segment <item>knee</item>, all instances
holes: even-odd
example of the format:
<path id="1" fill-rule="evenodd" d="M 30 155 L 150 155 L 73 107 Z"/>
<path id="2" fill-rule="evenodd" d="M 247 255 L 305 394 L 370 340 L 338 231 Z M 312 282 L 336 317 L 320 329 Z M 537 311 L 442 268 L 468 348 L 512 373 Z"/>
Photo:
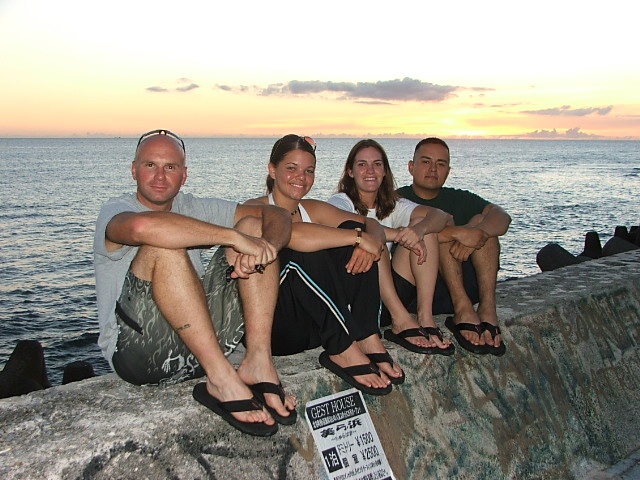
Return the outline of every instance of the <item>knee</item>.
<path id="1" fill-rule="evenodd" d="M 144 280 L 151 281 L 155 268 L 159 265 L 165 264 L 175 266 L 185 262 L 191 262 L 186 249 L 167 249 L 146 245 L 142 245 L 139 249 L 134 259 L 131 264 L 131 269 L 135 276 Z"/>
<path id="2" fill-rule="evenodd" d="M 352 220 L 349 220 L 342 223 L 338 226 L 338 228 L 345 229 L 349 229 L 362 228 L 364 231 L 365 225 L 366 224 Z"/>
<path id="3" fill-rule="evenodd" d="M 253 216 L 246 216 L 240 220 L 236 223 L 235 228 L 239 231 L 247 235 L 259 237 L 262 235 L 262 222 L 260 218 Z"/>

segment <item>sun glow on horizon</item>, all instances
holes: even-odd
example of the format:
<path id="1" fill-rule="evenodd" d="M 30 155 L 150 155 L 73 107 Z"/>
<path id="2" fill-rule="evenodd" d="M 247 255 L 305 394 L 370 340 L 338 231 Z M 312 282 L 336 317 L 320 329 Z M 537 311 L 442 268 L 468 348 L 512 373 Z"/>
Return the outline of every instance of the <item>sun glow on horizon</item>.
<path id="1" fill-rule="evenodd" d="M 329 1 L 315 11 L 312 19 L 293 17 L 286 24 L 281 12 L 298 10 L 298 3 L 286 0 L 274 5 L 254 5 L 248 14 L 245 7 L 194 0 L 178 7 L 166 0 L 128 2 L 113 0 L 107 10 L 90 2 L 67 0 L 60 2 L 6 0 L 0 7 L 0 136 L 132 136 L 159 125 L 173 125 L 186 136 L 276 136 L 288 131 L 318 132 L 327 135 L 429 135 L 468 137 L 574 138 L 640 138 L 640 64 L 632 62 L 622 46 L 635 44 L 635 17 L 624 8 L 590 11 L 571 0 L 560 5 L 543 0 L 530 9 L 526 25 L 510 1 L 490 0 L 481 6 L 472 1 L 454 6 L 409 2 L 380 14 L 375 3 Z M 580 8 L 581 23 L 573 22 L 574 8 Z M 532 25 L 546 25 L 543 37 Z M 421 22 L 407 21 L 409 17 L 435 19 Z"/>

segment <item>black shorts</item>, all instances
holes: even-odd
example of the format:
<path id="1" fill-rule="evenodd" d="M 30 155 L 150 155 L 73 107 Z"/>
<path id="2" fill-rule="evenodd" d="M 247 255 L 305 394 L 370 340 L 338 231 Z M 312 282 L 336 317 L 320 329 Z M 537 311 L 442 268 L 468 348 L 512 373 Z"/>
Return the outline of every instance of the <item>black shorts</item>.
<path id="1" fill-rule="evenodd" d="M 394 283 L 398 296 L 407 310 L 411 313 L 417 313 L 417 291 L 415 286 L 403 277 L 393 271 L 393 275 Z M 454 312 L 452 300 L 446 284 L 440 274 L 438 274 L 435 288 L 432 312 L 434 315 L 443 314 L 453 314 Z M 464 288 L 472 303 L 475 304 L 479 302 L 479 292 L 476 273 L 471 261 L 468 260 L 462 263 Z M 391 318 L 387 309 L 384 306 L 381 317 L 381 326 L 389 326 L 391 323 Z"/>

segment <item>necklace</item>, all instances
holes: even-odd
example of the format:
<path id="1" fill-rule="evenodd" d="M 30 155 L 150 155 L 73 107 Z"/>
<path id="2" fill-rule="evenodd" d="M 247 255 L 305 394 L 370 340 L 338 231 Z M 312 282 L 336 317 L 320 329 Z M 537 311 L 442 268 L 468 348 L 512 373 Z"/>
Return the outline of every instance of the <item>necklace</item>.
<path id="1" fill-rule="evenodd" d="M 295 216 L 299 211 L 299 210 L 297 207 L 294 211 L 290 212 L 291 214 L 291 216 Z"/>

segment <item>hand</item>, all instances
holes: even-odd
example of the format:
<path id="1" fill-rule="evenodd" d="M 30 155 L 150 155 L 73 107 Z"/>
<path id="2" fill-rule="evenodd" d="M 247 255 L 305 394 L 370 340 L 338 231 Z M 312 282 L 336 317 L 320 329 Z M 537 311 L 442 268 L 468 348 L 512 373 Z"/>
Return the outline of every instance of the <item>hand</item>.
<path id="1" fill-rule="evenodd" d="M 485 231 L 479 228 L 475 227 L 461 227 L 458 231 L 454 237 L 456 241 L 467 247 L 469 247 L 476 250 L 482 248 L 485 244 L 489 237 Z"/>
<path id="2" fill-rule="evenodd" d="M 453 258 L 460 262 L 466 261 L 476 249 L 464 245 L 457 241 L 454 241 L 451 246 L 449 250 Z"/>
<path id="3" fill-rule="evenodd" d="M 345 267 L 348 273 L 355 274 L 363 273 L 369 271 L 373 265 L 376 260 L 375 256 L 371 253 L 367 251 L 360 247 L 355 248 L 349 261 Z M 379 260 L 379 254 L 378 257 Z"/>
<path id="4" fill-rule="evenodd" d="M 240 233 L 240 240 L 231 248 L 238 254 L 234 257 L 230 256 L 234 266 L 234 270 L 231 274 L 231 278 L 246 278 L 250 275 L 257 272 L 262 273 L 265 267 L 275 261 L 277 257 L 277 249 L 265 239 L 251 236 Z"/>
<path id="5" fill-rule="evenodd" d="M 384 248 L 385 244 L 372 235 L 366 232 L 362 232 L 362 239 L 359 248 L 364 250 L 370 253 L 374 256 L 374 261 L 378 261 L 382 252 Z"/>
<path id="6" fill-rule="evenodd" d="M 419 265 L 423 264 L 426 260 L 428 252 L 423 240 L 421 240 L 411 248 L 410 249 L 417 257 L 417 264 Z"/>
<path id="7" fill-rule="evenodd" d="M 409 249 L 409 250 L 413 250 L 414 245 L 421 241 L 422 241 L 423 237 L 412 227 L 403 227 L 398 230 L 398 232 L 392 241 L 397 244 Z"/>

